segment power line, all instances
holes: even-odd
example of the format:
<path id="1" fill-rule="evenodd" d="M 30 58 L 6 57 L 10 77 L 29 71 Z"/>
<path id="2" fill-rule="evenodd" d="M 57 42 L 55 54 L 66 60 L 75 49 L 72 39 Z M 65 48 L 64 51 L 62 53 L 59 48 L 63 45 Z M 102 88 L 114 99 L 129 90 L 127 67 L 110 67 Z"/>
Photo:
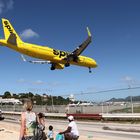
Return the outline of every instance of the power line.
<path id="1" fill-rule="evenodd" d="M 111 89 L 99 91 L 92 92 L 88 92 L 76 93 L 72 95 L 80 95 L 93 94 L 103 93 L 107 92 L 118 91 L 123 91 L 136 89 L 140 89 L 140 85 L 139 87 L 133 87 L 123 88 L 115 89 Z M 63 96 L 68 96 L 71 94 L 63 94 L 65 95 L 60 95 Z"/>

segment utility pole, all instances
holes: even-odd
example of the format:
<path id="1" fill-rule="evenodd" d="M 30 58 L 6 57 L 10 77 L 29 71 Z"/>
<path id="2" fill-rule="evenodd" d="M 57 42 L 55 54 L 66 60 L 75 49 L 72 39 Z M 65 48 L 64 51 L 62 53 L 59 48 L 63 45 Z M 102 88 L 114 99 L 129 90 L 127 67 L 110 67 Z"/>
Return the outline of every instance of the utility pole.
<path id="1" fill-rule="evenodd" d="M 52 108 L 54 112 L 54 105 L 53 100 L 53 96 L 51 96 L 52 104 Z"/>
<path id="2" fill-rule="evenodd" d="M 107 115 L 109 111 L 108 112 L 109 108 L 109 104 L 107 104 Z"/>
<path id="3" fill-rule="evenodd" d="M 102 104 L 102 114 L 104 112 L 103 105 L 103 101 Z"/>
<path id="4" fill-rule="evenodd" d="M 133 114 L 134 113 L 133 106 L 133 101 L 132 96 L 130 96 L 131 100 L 131 113 Z"/>

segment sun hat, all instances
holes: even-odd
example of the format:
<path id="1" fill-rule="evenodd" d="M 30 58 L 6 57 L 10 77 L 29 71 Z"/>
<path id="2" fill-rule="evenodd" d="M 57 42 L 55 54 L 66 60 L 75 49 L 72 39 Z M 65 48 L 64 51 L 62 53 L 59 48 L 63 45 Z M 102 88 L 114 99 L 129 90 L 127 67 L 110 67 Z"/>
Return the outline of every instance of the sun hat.
<path id="1" fill-rule="evenodd" d="M 74 118 L 71 114 L 68 118 L 68 120 L 72 121 L 73 119 L 74 121 Z"/>

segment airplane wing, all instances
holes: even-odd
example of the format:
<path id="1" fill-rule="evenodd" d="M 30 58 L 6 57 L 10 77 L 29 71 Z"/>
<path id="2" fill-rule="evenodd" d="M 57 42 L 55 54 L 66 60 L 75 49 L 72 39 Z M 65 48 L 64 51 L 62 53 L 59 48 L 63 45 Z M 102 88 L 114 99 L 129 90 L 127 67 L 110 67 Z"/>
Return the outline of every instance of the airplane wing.
<path id="1" fill-rule="evenodd" d="M 25 62 L 27 62 L 35 64 L 51 64 L 50 70 L 51 69 L 52 70 L 59 69 L 63 69 L 64 68 L 64 64 L 56 63 L 51 62 L 51 61 L 37 60 L 26 60 L 24 56 L 22 54 L 21 56 L 22 60 Z"/>
<path id="2" fill-rule="evenodd" d="M 88 38 L 80 45 L 78 45 L 80 46 L 76 48 L 72 53 L 74 55 L 79 56 L 86 48 L 91 42 L 91 34 L 88 27 L 87 26 Z"/>
<path id="3" fill-rule="evenodd" d="M 21 57 L 24 62 L 29 62 L 35 64 L 47 64 L 45 63 L 50 64 L 52 63 L 50 61 L 38 60 L 26 60 L 24 56 L 22 54 Z"/>
<path id="4" fill-rule="evenodd" d="M 77 60 L 79 55 L 84 51 L 91 42 L 91 34 L 88 27 L 87 26 L 88 38 L 80 45 L 78 46 L 80 47 L 78 47 L 71 53 L 65 58 L 64 59 L 68 61 L 72 60 L 76 61 Z"/>

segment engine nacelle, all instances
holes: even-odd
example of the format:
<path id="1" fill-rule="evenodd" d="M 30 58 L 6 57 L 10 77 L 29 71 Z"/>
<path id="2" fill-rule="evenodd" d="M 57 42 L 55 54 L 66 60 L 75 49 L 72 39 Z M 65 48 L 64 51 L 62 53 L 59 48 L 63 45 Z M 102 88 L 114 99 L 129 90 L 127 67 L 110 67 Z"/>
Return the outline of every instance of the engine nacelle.
<path id="1" fill-rule="evenodd" d="M 59 69 L 63 69 L 64 68 L 64 64 L 57 63 L 53 63 L 51 67 L 51 70 Z"/>
<path id="2" fill-rule="evenodd" d="M 56 63 L 55 66 L 56 69 L 63 69 L 64 68 L 64 64 Z"/>

